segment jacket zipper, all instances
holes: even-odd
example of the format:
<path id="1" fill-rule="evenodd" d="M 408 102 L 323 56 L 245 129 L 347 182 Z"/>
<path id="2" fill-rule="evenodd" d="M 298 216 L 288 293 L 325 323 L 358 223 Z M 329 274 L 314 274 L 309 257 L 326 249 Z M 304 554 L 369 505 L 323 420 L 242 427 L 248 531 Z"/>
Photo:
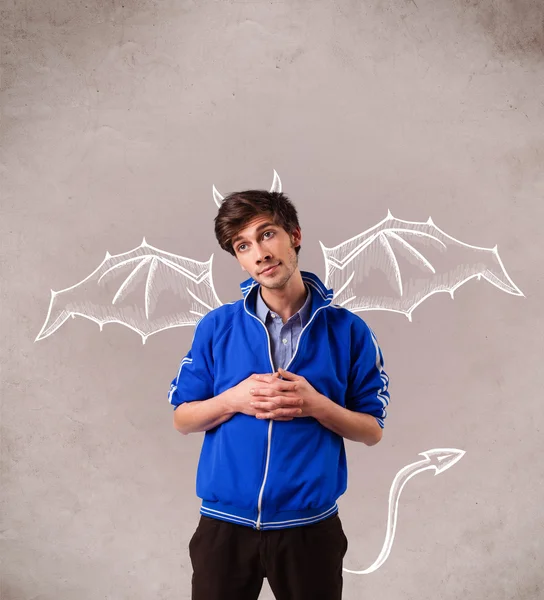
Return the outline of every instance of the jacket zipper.
<path id="1" fill-rule="evenodd" d="M 265 485 L 268 473 L 269 462 L 270 458 L 271 446 L 271 440 L 272 432 L 273 420 L 270 420 L 268 430 L 267 449 L 267 453 L 265 469 L 262 485 L 259 493 L 258 502 L 258 517 L 256 525 L 257 530 L 261 529 L 262 500 Z"/>
<path id="2" fill-rule="evenodd" d="M 256 529 L 261 530 L 262 499 L 267 478 L 270 458 L 273 420 L 270 420 L 269 423 L 267 443 L 267 454 L 263 479 L 258 498 L 258 516 L 256 524 Z M 253 285 L 248 292 L 244 300 L 244 308 L 247 313 L 258 321 L 263 327 L 267 337 L 269 358 L 272 369 L 274 373 L 274 366 L 271 353 L 271 347 L 270 336 L 265 324 L 260 319 L 249 312 L 246 307 L 246 299 L 253 288 Z M 297 354 L 304 331 L 305 331 L 314 319 L 316 314 L 322 309 L 330 305 L 330 301 L 329 303 L 316 309 L 316 310 L 305 327 L 301 330 L 294 353 L 285 368 L 287 371 Z"/>
<path id="3" fill-rule="evenodd" d="M 258 516 L 256 526 L 257 530 L 261 530 L 262 499 L 267 478 L 270 458 L 272 429 L 273 425 L 273 420 L 269 421 L 267 440 L 267 452 L 264 475 L 258 498 Z M 253 315 L 246 309 L 247 313 L 258 321 L 264 328 L 267 338 L 269 359 L 272 371 L 274 373 L 274 366 L 271 353 L 271 343 L 269 334 L 265 324 L 257 317 Z M 245 307 L 245 300 L 244 302 L 244 309 Z"/>

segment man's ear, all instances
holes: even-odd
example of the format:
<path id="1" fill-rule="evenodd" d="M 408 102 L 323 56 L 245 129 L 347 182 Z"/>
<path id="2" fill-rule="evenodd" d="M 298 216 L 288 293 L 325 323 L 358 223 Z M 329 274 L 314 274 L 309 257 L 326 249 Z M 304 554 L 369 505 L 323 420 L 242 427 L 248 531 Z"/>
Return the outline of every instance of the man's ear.
<path id="1" fill-rule="evenodd" d="M 292 232 L 291 235 L 293 239 L 293 243 L 295 247 L 301 246 L 302 234 L 300 227 L 296 227 Z"/>

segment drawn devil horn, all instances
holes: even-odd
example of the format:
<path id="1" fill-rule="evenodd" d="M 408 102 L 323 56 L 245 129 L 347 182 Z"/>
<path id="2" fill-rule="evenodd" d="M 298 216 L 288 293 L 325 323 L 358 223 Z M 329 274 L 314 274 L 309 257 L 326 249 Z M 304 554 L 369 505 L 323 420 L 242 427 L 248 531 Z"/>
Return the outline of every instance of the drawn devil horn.
<path id="1" fill-rule="evenodd" d="M 275 170 L 274 171 L 274 176 L 272 186 L 270 190 L 270 192 L 276 192 L 281 193 L 282 189 L 282 185 L 279 176 Z"/>
<path id="2" fill-rule="evenodd" d="M 213 195 L 214 201 L 218 207 L 220 207 L 222 202 L 223 202 L 224 198 L 218 191 L 215 187 L 215 185 L 213 185 Z"/>
<path id="3" fill-rule="evenodd" d="M 274 174 L 273 181 L 272 185 L 269 192 L 276 192 L 281 193 L 282 189 L 282 184 L 278 174 L 274 169 Z M 212 187 L 213 198 L 216 205 L 220 207 L 225 198 L 219 193 L 214 184 Z"/>

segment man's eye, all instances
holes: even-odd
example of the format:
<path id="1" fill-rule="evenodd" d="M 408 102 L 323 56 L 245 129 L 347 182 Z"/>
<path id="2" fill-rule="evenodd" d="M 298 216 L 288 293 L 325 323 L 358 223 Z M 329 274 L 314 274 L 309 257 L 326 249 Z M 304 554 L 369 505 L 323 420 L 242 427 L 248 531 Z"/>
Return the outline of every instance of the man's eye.
<path id="1" fill-rule="evenodd" d="M 262 235 L 271 234 L 273 235 L 275 233 L 272 231 L 268 231 L 266 232 Z"/>

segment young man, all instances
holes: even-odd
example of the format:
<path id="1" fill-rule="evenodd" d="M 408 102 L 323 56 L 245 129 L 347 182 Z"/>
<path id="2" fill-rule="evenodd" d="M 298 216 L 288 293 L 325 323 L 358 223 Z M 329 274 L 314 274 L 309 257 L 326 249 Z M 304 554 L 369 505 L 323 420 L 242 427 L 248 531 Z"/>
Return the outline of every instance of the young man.
<path id="1" fill-rule="evenodd" d="M 192 600 L 257 600 L 265 576 L 277 600 L 338 600 L 342 594 L 342 562 L 348 546 L 338 514 L 337 500 L 348 487 L 344 438 L 373 445 L 380 441 L 389 398 L 388 381 L 377 340 L 362 319 L 346 309 L 332 304 L 333 292 L 314 274 L 299 270 L 298 259 L 302 238 L 296 209 L 283 193 L 250 190 L 226 196 L 215 220 L 215 233 L 220 246 L 235 257 L 250 277 L 241 284 L 242 299 L 208 312 L 197 324 L 191 348 L 170 388 L 169 399 L 174 408 L 174 427 L 183 434 L 206 431 L 197 473 L 197 494 L 202 500 L 200 521 L 188 547 L 193 568 Z"/>

